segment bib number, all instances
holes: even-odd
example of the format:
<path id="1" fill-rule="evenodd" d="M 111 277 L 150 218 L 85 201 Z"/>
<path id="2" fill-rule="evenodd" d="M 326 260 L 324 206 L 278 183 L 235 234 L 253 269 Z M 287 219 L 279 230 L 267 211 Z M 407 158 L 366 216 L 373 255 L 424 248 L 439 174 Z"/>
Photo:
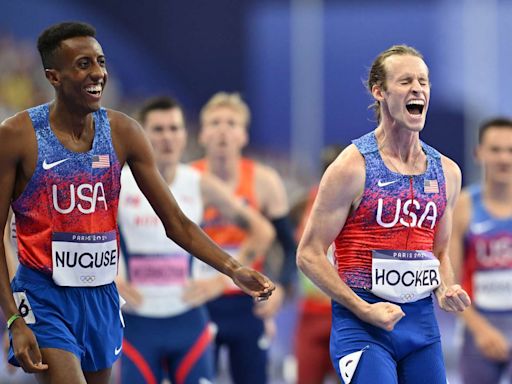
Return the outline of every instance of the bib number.
<path id="1" fill-rule="evenodd" d="M 473 276 L 473 298 L 476 306 L 481 309 L 495 311 L 505 311 L 512 310 L 512 270 L 485 270 L 483 271 L 476 271 Z"/>
<path id="2" fill-rule="evenodd" d="M 378 250 L 372 251 L 372 287 L 371 292 L 377 296 L 390 301 L 398 303 L 402 303 L 413 302 L 429 296 L 440 284 L 439 265 L 439 261 L 431 252 L 425 251 Z"/>
<path id="3" fill-rule="evenodd" d="M 26 296 L 25 292 L 13 292 L 13 296 L 19 313 L 27 324 L 35 324 L 36 322 L 35 316 L 33 312 L 30 304 Z"/>
<path id="4" fill-rule="evenodd" d="M 130 278 L 132 282 L 137 285 L 168 286 L 183 286 L 187 281 L 189 277 L 189 257 L 187 253 L 182 255 L 158 256 L 130 256 L 129 263 Z"/>
<path id="5" fill-rule="evenodd" d="M 53 280 L 58 286 L 89 287 L 104 285 L 113 282 L 117 273 L 118 261 L 118 254 L 117 237 L 115 231 L 103 233 L 88 234 L 78 233 L 52 233 L 52 246 Z"/>

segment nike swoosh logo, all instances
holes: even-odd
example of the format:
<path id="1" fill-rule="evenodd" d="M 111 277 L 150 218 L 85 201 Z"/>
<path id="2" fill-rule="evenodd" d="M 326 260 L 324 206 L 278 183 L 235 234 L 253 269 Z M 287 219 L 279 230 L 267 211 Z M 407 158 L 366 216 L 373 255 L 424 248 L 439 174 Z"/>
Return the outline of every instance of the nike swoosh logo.
<path id="1" fill-rule="evenodd" d="M 70 159 L 68 158 L 66 158 L 64 159 L 50 163 L 47 163 L 45 159 L 42 165 L 44 170 L 48 170 Z"/>
<path id="2" fill-rule="evenodd" d="M 116 356 L 120 354 L 122 349 L 122 346 L 121 346 L 118 348 L 116 347 L 114 352 Z"/>
<path id="3" fill-rule="evenodd" d="M 494 227 L 494 222 L 493 222 L 489 220 L 487 221 L 472 224 L 470 230 L 474 233 L 478 235 L 487 232 Z"/>
<path id="4" fill-rule="evenodd" d="M 390 181 L 386 182 L 383 182 L 379 180 L 377 184 L 379 188 L 380 187 L 384 187 L 395 183 L 399 180 Z"/>

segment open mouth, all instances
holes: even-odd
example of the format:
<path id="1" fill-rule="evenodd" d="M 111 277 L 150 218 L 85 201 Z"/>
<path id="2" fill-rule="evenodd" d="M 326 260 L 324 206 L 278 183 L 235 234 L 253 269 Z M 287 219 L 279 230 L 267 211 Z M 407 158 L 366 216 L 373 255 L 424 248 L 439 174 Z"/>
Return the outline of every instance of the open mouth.
<path id="1" fill-rule="evenodd" d="M 423 111 L 425 106 L 425 102 L 422 100 L 410 100 L 406 105 L 406 107 L 408 111 L 411 115 L 421 115 Z"/>
<path id="2" fill-rule="evenodd" d="M 85 88 L 85 91 L 89 94 L 95 97 L 99 97 L 101 94 L 102 90 L 102 86 L 100 85 L 93 85 Z"/>

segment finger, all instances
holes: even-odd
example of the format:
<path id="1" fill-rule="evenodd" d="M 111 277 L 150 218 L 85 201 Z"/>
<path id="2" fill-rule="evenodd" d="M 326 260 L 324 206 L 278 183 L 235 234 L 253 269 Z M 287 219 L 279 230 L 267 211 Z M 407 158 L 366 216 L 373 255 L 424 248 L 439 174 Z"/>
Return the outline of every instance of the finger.
<path id="1" fill-rule="evenodd" d="M 27 373 L 36 373 L 45 371 L 48 367 L 46 364 L 41 364 L 41 360 L 37 360 L 36 364 L 32 360 L 29 355 L 27 350 L 25 350 L 17 355 L 16 358 L 23 370 Z M 40 354 L 39 353 L 39 358 L 40 358 Z"/>
<path id="2" fill-rule="evenodd" d="M 467 294 L 463 289 L 461 293 L 459 293 L 459 297 L 465 306 L 465 307 L 469 307 L 471 304 L 471 300 L 468 294 Z"/>
<path id="3" fill-rule="evenodd" d="M 269 292 L 274 290 L 275 289 L 275 285 L 267 278 L 263 275 L 257 272 L 253 272 L 252 276 L 259 284 L 263 289 L 264 290 Z"/>
<path id="4" fill-rule="evenodd" d="M 446 303 L 455 311 L 463 311 L 465 307 L 460 299 L 456 296 L 454 296 L 446 298 Z"/>

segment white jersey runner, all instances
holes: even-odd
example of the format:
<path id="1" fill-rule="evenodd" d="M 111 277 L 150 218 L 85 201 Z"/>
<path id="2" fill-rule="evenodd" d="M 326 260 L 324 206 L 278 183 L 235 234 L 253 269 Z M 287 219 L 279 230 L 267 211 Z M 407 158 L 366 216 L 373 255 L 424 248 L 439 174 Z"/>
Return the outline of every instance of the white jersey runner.
<path id="1" fill-rule="evenodd" d="M 142 316 L 159 318 L 174 316 L 187 311 L 190 307 L 182 298 L 184 286 L 190 278 L 190 270 L 191 256 L 177 244 L 167 238 L 164 227 L 160 220 L 138 187 L 129 168 L 125 167 L 122 172 L 121 179 L 121 191 L 119 205 L 118 223 L 126 253 L 124 257 L 130 282 L 140 291 L 143 297 L 143 303 L 136 308 L 126 306 L 122 309 L 127 312 Z M 180 164 L 177 168 L 175 178 L 170 188 L 179 206 L 189 219 L 198 224 L 203 220 L 203 204 L 200 187 L 201 176 L 198 171 L 187 165 Z"/>

